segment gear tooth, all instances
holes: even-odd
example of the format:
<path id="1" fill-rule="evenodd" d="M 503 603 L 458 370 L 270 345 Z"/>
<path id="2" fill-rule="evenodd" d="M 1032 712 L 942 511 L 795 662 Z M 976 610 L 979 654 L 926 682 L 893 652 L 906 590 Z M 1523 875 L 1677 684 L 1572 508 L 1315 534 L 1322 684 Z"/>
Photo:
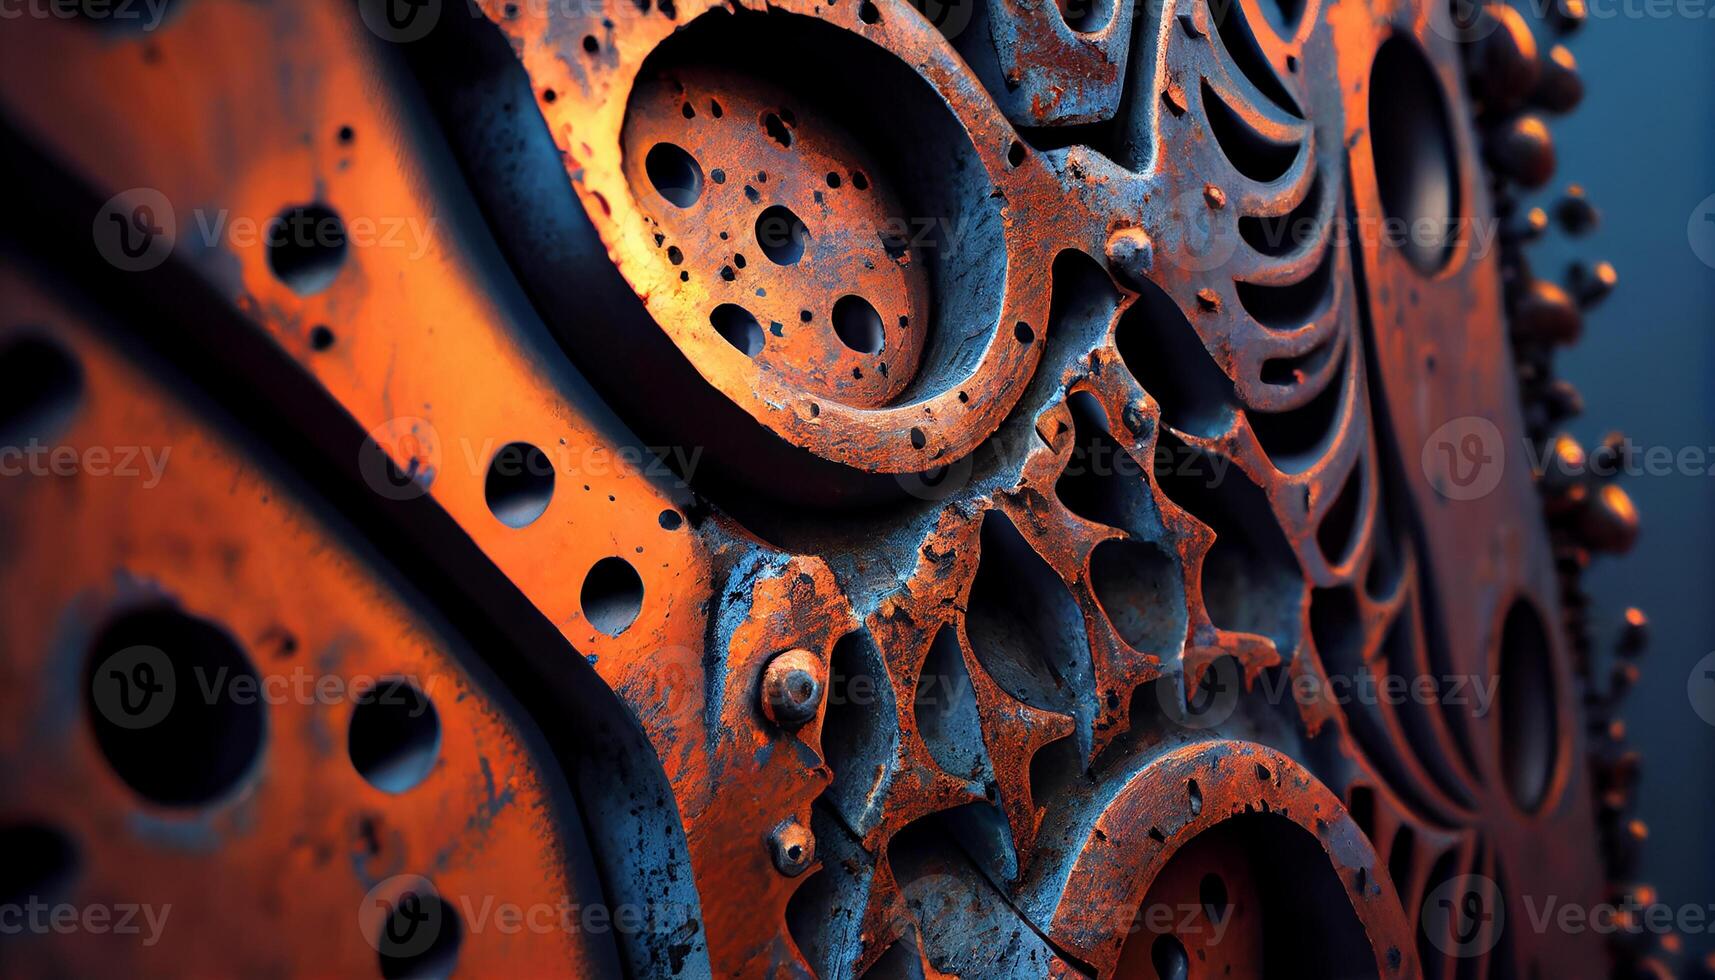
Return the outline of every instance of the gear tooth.
<path id="1" fill-rule="evenodd" d="M 1601 303 L 1611 293 L 1618 283 L 1617 269 L 1608 261 L 1598 261 L 1592 264 L 1577 263 L 1570 268 L 1568 274 L 1568 287 L 1582 309 L 1590 309 Z"/>
<path id="2" fill-rule="evenodd" d="M 1599 213 L 1589 201 L 1582 186 L 1578 184 L 1572 184 L 1567 187 L 1564 196 L 1556 203 L 1555 216 L 1561 226 L 1569 235 L 1578 236 L 1586 234 L 1596 226 L 1599 220 Z"/>
<path id="3" fill-rule="evenodd" d="M 1577 305 L 1565 290 L 1552 282 L 1540 279 L 1531 281 L 1522 291 L 1515 304 L 1512 331 L 1519 340 L 1549 345 L 1575 343 L 1582 334 L 1582 315 Z"/>
<path id="4" fill-rule="evenodd" d="M 1474 93 L 1486 112 L 1498 115 L 1521 106 L 1537 87 L 1541 70 L 1536 41 L 1519 10 L 1503 3 L 1487 3 L 1479 13 L 1478 29 L 1483 35 L 1469 61 L 1471 81 Z"/>
<path id="5" fill-rule="evenodd" d="M 1636 607 L 1630 607 L 1625 610 L 1624 619 L 1616 648 L 1622 657 L 1636 658 L 1646 650 L 1649 640 L 1649 622 L 1645 613 Z"/>
<path id="6" fill-rule="evenodd" d="M 1487 143 L 1488 156 L 1496 169 L 1525 188 L 1536 188 L 1548 183 L 1555 166 L 1555 152 L 1552 138 L 1543 119 L 1536 114 L 1526 113 L 1499 125 L 1490 131 Z"/>
<path id="7" fill-rule="evenodd" d="M 1639 521 L 1635 506 L 1624 490 L 1615 484 L 1609 483 L 1587 496 L 1578 518 L 1577 529 L 1580 538 L 1592 550 L 1622 555 L 1633 547 L 1640 530 Z"/>
<path id="8" fill-rule="evenodd" d="M 1563 114 L 1571 111 L 1581 102 L 1584 95 L 1584 87 L 1574 56 L 1564 45 L 1555 44 L 1550 50 L 1547 57 L 1543 59 L 1535 88 L 1531 95 L 1532 103 L 1552 113 Z"/>

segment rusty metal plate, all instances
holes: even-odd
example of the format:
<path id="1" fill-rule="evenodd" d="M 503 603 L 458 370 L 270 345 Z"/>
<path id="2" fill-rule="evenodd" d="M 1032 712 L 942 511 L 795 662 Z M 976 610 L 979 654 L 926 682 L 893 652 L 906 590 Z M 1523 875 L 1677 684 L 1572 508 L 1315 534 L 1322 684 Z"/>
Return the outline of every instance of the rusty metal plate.
<path id="1" fill-rule="evenodd" d="M 1536 25 L 1500 4 L 1469 10 L 1398 0 L 1074 2 L 843 0 L 506 2 L 185 0 L 131 17 L 83 3 L 0 31 L 0 123 L 8 187 L 0 297 L 0 455 L 21 467 L 2 482 L 0 809 L 7 902 L 72 917 L 0 936 L 6 974 L 607 976 L 1555 977 L 1665 968 L 1664 951 L 1518 927 L 1534 897 L 1593 904 L 1626 892 L 1643 826 L 1629 814 L 1636 764 L 1610 714 L 1630 675 L 1596 683 L 1577 576 L 1594 552 L 1627 550 L 1638 529 L 1630 502 L 1557 427 L 1577 406 L 1551 359 L 1616 280 L 1601 263 L 1562 286 L 1532 276 L 1525 251 L 1548 218 L 1516 203 L 1554 169 L 1544 112 L 1572 109 L 1582 88 L 1560 35 L 1579 26 L 1575 4 Z M 148 931 L 94 930 L 88 912 L 141 911 Z M 1540 474 L 1496 461 L 1524 444 L 1550 462 Z M 1576 194 L 1559 216 L 1575 232 L 1594 214 Z M 1634 610 L 1620 653 L 1640 651 L 1646 623 Z"/>

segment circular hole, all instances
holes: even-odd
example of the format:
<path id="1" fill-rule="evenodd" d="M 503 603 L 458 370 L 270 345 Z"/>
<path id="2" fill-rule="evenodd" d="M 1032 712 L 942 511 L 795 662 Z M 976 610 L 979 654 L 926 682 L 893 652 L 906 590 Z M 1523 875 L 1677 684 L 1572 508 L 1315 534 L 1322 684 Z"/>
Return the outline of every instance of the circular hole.
<path id="1" fill-rule="evenodd" d="M 863 23 L 870 24 L 875 24 L 879 22 L 881 18 L 880 11 L 871 0 L 866 0 L 860 5 L 859 14 L 860 19 Z"/>
<path id="2" fill-rule="evenodd" d="M 551 502 L 555 483 L 555 473 L 550 460 L 540 449 L 528 443 L 514 442 L 503 447 L 491 460 L 485 483 L 485 497 L 492 514 L 508 527 L 523 528 L 539 518 Z"/>
<path id="3" fill-rule="evenodd" d="M 863 297 L 848 294 L 837 301 L 832 309 L 832 320 L 838 337 L 849 348 L 860 353 L 871 354 L 878 353 L 882 348 L 884 339 L 882 320 L 873 306 Z"/>
<path id="4" fill-rule="evenodd" d="M 380 678 L 373 687 L 357 696 L 348 731 L 348 752 L 353 765 L 366 781 L 384 792 L 401 793 L 417 785 L 429 774 L 437 758 L 441 737 L 438 715 L 429 698 L 410 681 L 401 677 Z"/>
<path id="5" fill-rule="evenodd" d="M 1202 877 L 1199 887 L 1199 897 L 1206 914 L 1213 920 L 1223 920 L 1229 901 L 1227 888 L 1224 880 L 1219 874 L 1210 872 Z"/>
<path id="6" fill-rule="evenodd" d="M 1498 692 L 1500 747 L 1505 777 L 1514 799 L 1522 809 L 1533 810 L 1540 806 L 1548 790 L 1555 766 L 1558 728 L 1555 705 L 1555 680 L 1547 632 L 1534 607 L 1522 598 L 1513 603 L 1504 621 L 1500 640 Z"/>
<path id="7" fill-rule="evenodd" d="M 288 207 L 271 221 L 267 233 L 267 260 L 272 273 L 290 289 L 302 296 L 313 295 L 328 287 L 337 277 L 347 253 L 347 236 L 343 221 L 332 209 L 318 203 Z"/>
<path id="8" fill-rule="evenodd" d="M 1151 961 L 1157 975 L 1162 980 L 1187 980 L 1189 973 L 1189 961 L 1185 948 L 1178 938 L 1170 934 L 1162 934 L 1154 942 L 1151 949 Z"/>
<path id="9" fill-rule="evenodd" d="M 677 530 L 682 524 L 682 518 L 680 514 L 672 510 L 662 510 L 658 516 L 658 523 L 661 528 L 668 531 Z"/>
<path id="10" fill-rule="evenodd" d="M 798 263 L 804 254 L 807 231 L 801 220 L 789 209 L 781 205 L 774 205 L 764 210 L 756 220 L 755 231 L 756 239 L 764 254 L 770 261 L 778 265 L 789 266 Z"/>
<path id="11" fill-rule="evenodd" d="M 139 795 L 168 806 L 198 806 L 228 794 L 252 770 L 261 754 L 266 722 L 258 675 L 245 655 L 226 632 L 211 622 L 160 606 L 124 614 L 105 627 L 91 644 L 85 671 L 86 706 L 96 741 L 115 773 Z"/>
<path id="12" fill-rule="evenodd" d="M 1406 230 L 1394 241 L 1410 263 L 1421 272 L 1430 275 L 1444 266 L 1449 256 L 1454 221 L 1459 209 L 1457 167 L 1446 104 L 1438 78 L 1414 41 L 1397 35 L 1382 44 L 1372 65 L 1369 100 L 1370 124 L 1379 194 L 1385 215 Z"/>
<path id="13" fill-rule="evenodd" d="M 442 978 L 450 976 L 456 964 L 462 939 L 462 924 L 453 906 L 437 896 L 407 891 L 394 903 L 377 937 L 381 975 L 390 980 Z"/>
<path id="14" fill-rule="evenodd" d="M 869 185 L 867 176 L 861 171 L 853 171 L 851 174 L 851 182 L 853 187 L 858 190 L 867 190 Z"/>
<path id="15" fill-rule="evenodd" d="M 310 336 L 310 343 L 313 350 L 324 351 L 330 348 L 336 339 L 332 330 L 324 325 L 317 325 L 312 330 Z"/>
<path id="16" fill-rule="evenodd" d="M 1013 141 L 1009 148 L 1007 158 L 1010 165 L 1016 167 L 1020 165 L 1024 162 L 1026 154 L 1024 145 L 1018 141 Z"/>
<path id="17" fill-rule="evenodd" d="M 597 629 L 611 636 L 618 636 L 634 622 L 640 610 L 643 597 L 643 583 L 634 568 L 621 557 L 606 557 L 596 563 L 586 576 L 581 592 L 581 604 L 585 618 Z"/>
<path id="18" fill-rule="evenodd" d="M 913 448 L 921 450 L 926 446 L 926 434 L 919 428 L 913 427 L 909 433 L 909 438 Z"/>
<path id="19" fill-rule="evenodd" d="M 842 181 L 840 175 L 835 172 L 828 172 L 825 179 L 828 187 L 836 189 L 840 187 Z"/>
<path id="20" fill-rule="evenodd" d="M 1014 331 L 1015 337 L 1020 343 L 1028 344 L 1034 341 L 1034 332 L 1030 325 L 1021 321 L 1016 323 Z"/>
<path id="21" fill-rule="evenodd" d="M 25 336 L 8 342 L 0 351 L 0 447 L 22 447 L 31 439 L 47 441 L 74 416 L 83 393 L 83 375 L 80 364 L 59 344 L 37 336 Z"/>
<path id="22" fill-rule="evenodd" d="M 702 187 L 702 170 L 695 158 L 679 146 L 665 141 L 654 145 L 645 157 L 645 169 L 650 182 L 661 196 L 676 207 L 688 208 L 699 198 Z"/>
<path id="23" fill-rule="evenodd" d="M 0 854 L 5 858 L 0 864 L 0 907 L 19 906 L 33 900 L 46 900 L 58 896 L 69 885 L 78 865 L 77 849 L 70 839 L 57 829 L 39 823 L 23 823 L 0 828 Z"/>
<path id="24" fill-rule="evenodd" d="M 588 53 L 593 54 L 598 52 L 600 48 L 598 39 L 592 35 L 587 35 L 583 38 L 582 45 L 584 50 Z"/>
<path id="25" fill-rule="evenodd" d="M 735 348 L 748 357 L 755 357 L 761 353 L 765 344 L 765 335 L 759 323 L 754 316 L 742 307 L 732 304 L 722 304 L 711 313 L 710 321 L 715 330 Z"/>
<path id="26" fill-rule="evenodd" d="M 337 138 L 339 143 L 344 144 L 349 144 L 353 142 L 355 134 L 353 128 L 349 125 L 341 126 L 337 133 Z"/>

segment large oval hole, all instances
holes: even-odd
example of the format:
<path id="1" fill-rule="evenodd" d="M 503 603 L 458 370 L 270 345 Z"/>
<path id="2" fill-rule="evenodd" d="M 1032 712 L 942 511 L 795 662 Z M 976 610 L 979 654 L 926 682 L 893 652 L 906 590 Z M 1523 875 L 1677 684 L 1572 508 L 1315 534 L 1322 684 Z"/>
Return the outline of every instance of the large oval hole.
<path id="1" fill-rule="evenodd" d="M 676 207 L 687 208 L 696 202 L 700 195 L 703 183 L 702 169 L 694 157 L 682 148 L 673 143 L 664 142 L 653 145 L 645 159 L 645 170 L 651 183 L 659 194 Z"/>
<path id="2" fill-rule="evenodd" d="M 1529 602 L 1517 599 L 1507 613 L 1500 637 L 1498 695 L 1500 742 L 1504 775 L 1515 802 L 1526 811 L 1538 808 L 1547 792 L 1556 763 L 1558 730 L 1555 702 L 1555 681 L 1548 637 L 1543 621 Z"/>
<path id="3" fill-rule="evenodd" d="M 545 453 L 535 446 L 525 442 L 514 442 L 503 447 L 491 460 L 485 484 L 485 497 L 491 511 L 496 518 L 509 527 L 520 528 L 532 523 L 542 515 L 552 499 L 555 480 L 554 468 Z"/>
<path id="4" fill-rule="evenodd" d="M 777 265 L 788 266 L 798 263 L 803 256 L 808 232 L 802 221 L 789 209 L 781 205 L 772 205 L 759 215 L 755 227 L 756 239 L 765 256 Z"/>
<path id="5" fill-rule="evenodd" d="M 1379 194 L 1384 214 L 1404 229 L 1393 241 L 1412 265 L 1424 274 L 1433 274 L 1447 263 L 1458 209 L 1458 173 L 1446 103 L 1438 78 L 1414 40 L 1395 35 L 1381 46 L 1372 65 L 1369 102 L 1371 136 Z"/>
<path id="6" fill-rule="evenodd" d="M 90 647 L 85 673 L 86 708 L 97 743 L 116 774 L 137 793 L 164 806 L 204 805 L 230 792 L 252 769 L 261 754 L 266 721 L 259 677 L 247 657 L 224 630 L 205 620 L 165 607 L 130 612 L 106 626 Z"/>
<path id="7" fill-rule="evenodd" d="M 597 562 L 587 574 L 581 592 L 581 603 L 585 618 L 597 629 L 611 636 L 618 636 L 634 622 L 640 610 L 643 597 L 643 583 L 634 568 L 621 557 L 606 557 Z"/>

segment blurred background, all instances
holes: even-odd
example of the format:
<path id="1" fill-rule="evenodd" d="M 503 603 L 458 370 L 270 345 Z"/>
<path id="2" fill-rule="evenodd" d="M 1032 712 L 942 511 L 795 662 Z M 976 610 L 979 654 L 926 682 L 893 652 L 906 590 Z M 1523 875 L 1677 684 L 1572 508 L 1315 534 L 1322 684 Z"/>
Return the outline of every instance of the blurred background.
<path id="1" fill-rule="evenodd" d="M 1580 183 L 1602 214 L 1599 226 L 1581 239 L 1552 235 L 1529 253 L 1538 276 L 1557 276 L 1573 258 L 1613 261 L 1621 286 L 1607 302 L 1587 315 L 1583 342 L 1558 355 L 1559 374 L 1575 383 L 1585 398 L 1585 412 L 1569 429 L 1587 449 L 1613 428 L 1625 432 L 1640 449 L 1700 447 L 1707 457 L 1704 472 L 1627 476 L 1622 484 L 1640 508 L 1643 531 L 1635 550 L 1622 558 L 1597 558 L 1584 580 L 1595 601 L 1593 627 L 1599 650 L 1611 650 L 1626 605 L 1640 606 L 1650 617 L 1652 639 L 1639 684 L 1622 711 L 1632 743 L 1645 757 L 1637 811 L 1651 828 L 1640 874 L 1669 906 L 1715 905 L 1715 730 L 1692 706 L 1693 668 L 1715 649 L 1715 476 L 1707 471 L 1715 465 L 1715 220 L 1715 201 L 1715 3 L 1590 0 L 1590 22 L 1568 42 L 1588 88 L 1581 108 L 1551 123 L 1560 161 L 1556 181 L 1533 201 L 1550 210 L 1568 183 Z M 1685 936 L 1688 953 L 1715 952 L 1715 933 Z M 1715 683 L 1698 672 L 1703 705 L 1715 704 Z"/>

